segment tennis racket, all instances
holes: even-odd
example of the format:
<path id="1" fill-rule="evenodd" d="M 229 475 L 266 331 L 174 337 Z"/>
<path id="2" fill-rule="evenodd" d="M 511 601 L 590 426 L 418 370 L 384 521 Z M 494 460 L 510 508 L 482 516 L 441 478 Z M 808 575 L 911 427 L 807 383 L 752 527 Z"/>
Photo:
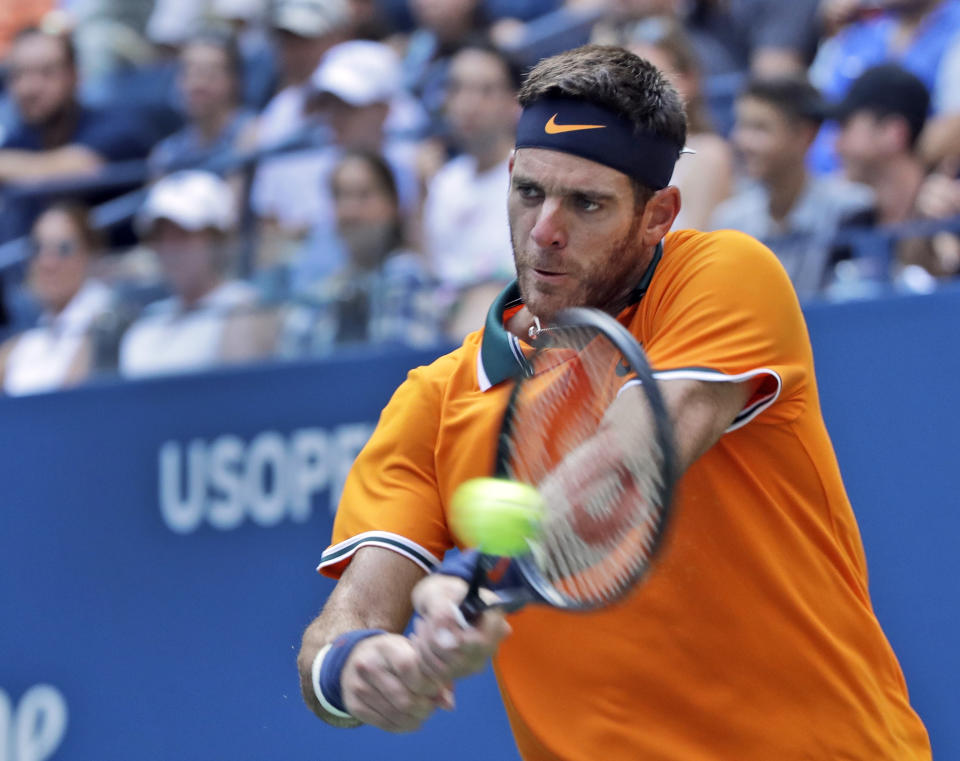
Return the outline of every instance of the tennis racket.
<path id="1" fill-rule="evenodd" d="M 529 552 L 513 559 L 513 569 L 521 581 L 516 587 L 496 590 L 499 602 L 485 603 L 478 594 L 488 583 L 488 573 L 504 559 L 481 554 L 466 597 L 459 608 L 469 623 L 490 607 L 515 610 L 531 602 L 570 610 L 592 610 L 622 599 L 647 573 L 664 537 L 677 471 L 673 433 L 667 411 L 646 356 L 633 336 L 617 320 L 594 308 L 564 309 L 549 327 L 531 330 L 532 355 L 527 357 L 528 370 L 516 382 L 505 413 L 498 442 L 496 476 L 528 483 L 538 489 L 546 506 L 540 534 L 529 542 Z"/>

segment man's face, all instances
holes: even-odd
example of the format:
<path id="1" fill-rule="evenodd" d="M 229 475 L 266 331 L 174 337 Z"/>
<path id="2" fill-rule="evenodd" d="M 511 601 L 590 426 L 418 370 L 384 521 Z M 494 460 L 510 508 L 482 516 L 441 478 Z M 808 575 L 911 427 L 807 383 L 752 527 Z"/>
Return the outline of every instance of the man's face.
<path id="1" fill-rule="evenodd" d="M 363 149 L 376 151 L 381 149 L 384 136 L 384 127 L 389 111 L 389 103 L 376 103 L 360 106 L 354 106 L 329 93 L 325 93 L 315 100 L 317 111 L 332 129 L 337 145 L 346 149 Z"/>
<path id="2" fill-rule="evenodd" d="M 446 98 L 446 116 L 455 137 L 467 149 L 475 145 L 481 147 L 512 133 L 516 126 L 519 110 L 505 64 L 493 54 L 481 50 L 467 49 L 455 56 L 450 67 Z"/>
<path id="3" fill-rule="evenodd" d="M 615 311 L 639 280 L 649 262 L 650 252 L 644 250 L 639 238 L 643 212 L 637 209 L 632 184 L 626 175 L 606 166 L 569 154 L 542 149 L 527 148 L 516 151 L 512 167 L 508 206 L 514 256 L 520 289 L 529 310 L 542 319 L 549 320 L 561 309 L 571 306 L 590 306 Z"/>
<path id="4" fill-rule="evenodd" d="M 166 279 L 174 291 L 178 294 L 191 296 L 208 284 L 216 269 L 216 244 L 213 234 L 209 231 L 190 231 L 172 221 L 161 218 L 154 224 L 148 239 L 149 245 L 156 253 Z"/>
<path id="5" fill-rule="evenodd" d="M 735 107 L 735 123 L 732 135 L 733 144 L 741 155 L 747 172 L 751 177 L 762 182 L 773 181 L 786 169 L 802 165 L 806 151 L 812 138 L 812 132 L 803 124 L 792 124 L 784 113 L 768 102 L 752 97 L 743 97 L 738 100 Z"/>
<path id="6" fill-rule="evenodd" d="M 201 119 L 229 108 L 234 103 L 236 85 L 227 54 L 219 46 L 198 42 L 184 48 L 180 60 L 179 87 L 183 95 L 187 112 L 193 119 Z"/>
<path id="7" fill-rule="evenodd" d="M 836 149 L 841 158 L 844 171 L 848 178 L 856 182 L 869 182 L 879 169 L 895 154 L 902 141 L 895 132 L 893 120 L 889 118 L 883 119 L 868 111 L 857 111 L 842 122 L 836 143 Z"/>
<path id="8" fill-rule="evenodd" d="M 52 37 L 42 34 L 32 34 L 15 43 L 9 58 L 10 67 L 9 80 L 13 98 L 25 123 L 34 126 L 42 126 L 60 114 L 72 102 L 76 81 L 75 71 L 68 61 L 62 42 Z"/>

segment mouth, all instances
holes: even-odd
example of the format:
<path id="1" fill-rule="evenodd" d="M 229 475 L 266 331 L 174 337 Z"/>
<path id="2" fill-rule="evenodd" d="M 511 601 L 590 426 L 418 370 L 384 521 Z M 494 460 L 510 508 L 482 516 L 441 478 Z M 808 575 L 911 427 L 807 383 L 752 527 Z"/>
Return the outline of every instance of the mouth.
<path id="1" fill-rule="evenodd" d="M 548 283 L 559 283 L 567 277 L 567 273 L 560 271 L 551 270 L 531 267 L 530 270 L 538 280 Z"/>

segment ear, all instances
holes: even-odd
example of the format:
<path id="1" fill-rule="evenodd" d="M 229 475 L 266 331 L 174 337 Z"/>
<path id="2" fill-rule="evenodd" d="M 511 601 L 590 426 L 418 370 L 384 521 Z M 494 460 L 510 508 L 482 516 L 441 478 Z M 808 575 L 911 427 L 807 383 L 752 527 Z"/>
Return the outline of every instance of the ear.
<path id="1" fill-rule="evenodd" d="M 514 167 L 516 156 L 516 149 L 512 149 L 508 161 L 508 171 L 511 176 Z"/>
<path id="2" fill-rule="evenodd" d="M 641 226 L 641 242 L 644 247 L 652 247 L 659 243 L 668 232 L 680 210 L 681 204 L 680 190 L 675 186 L 669 186 L 654 193 L 652 198 L 645 204 Z"/>

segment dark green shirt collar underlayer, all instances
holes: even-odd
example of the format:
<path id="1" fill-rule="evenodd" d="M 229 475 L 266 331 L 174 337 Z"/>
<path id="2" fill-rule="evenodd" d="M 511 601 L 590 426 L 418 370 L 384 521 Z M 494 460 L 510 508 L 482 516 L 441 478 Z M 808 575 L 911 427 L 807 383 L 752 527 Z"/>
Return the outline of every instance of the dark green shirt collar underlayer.
<path id="1" fill-rule="evenodd" d="M 488 312 L 480 352 L 478 373 L 481 390 L 489 388 L 513 377 L 518 373 L 529 373 L 529 367 L 521 351 L 518 338 L 505 329 L 503 317 L 507 310 L 522 303 L 518 283 L 515 279 L 495 299 Z M 649 287 L 656 268 L 663 255 L 663 242 L 657 244 L 651 261 L 639 282 L 629 295 L 627 306 L 639 303 Z"/>

